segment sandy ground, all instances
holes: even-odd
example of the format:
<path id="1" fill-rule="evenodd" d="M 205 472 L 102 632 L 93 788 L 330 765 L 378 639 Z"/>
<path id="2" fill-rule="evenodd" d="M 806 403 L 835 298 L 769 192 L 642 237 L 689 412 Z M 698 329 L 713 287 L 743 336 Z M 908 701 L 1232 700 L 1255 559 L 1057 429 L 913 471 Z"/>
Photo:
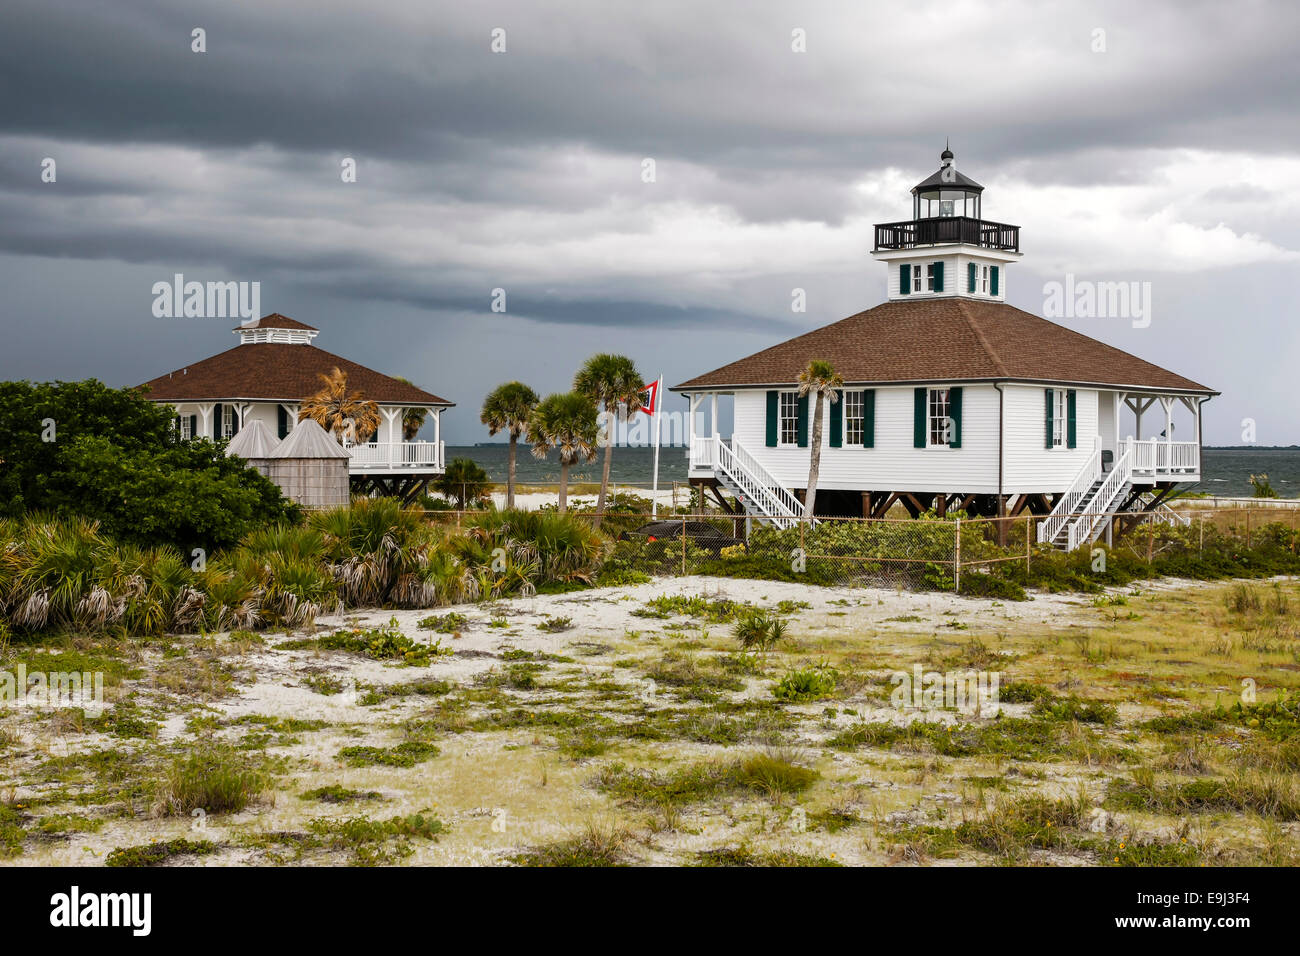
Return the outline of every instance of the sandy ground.
<path id="1" fill-rule="evenodd" d="M 957 647 L 971 633 L 1068 633 L 1103 626 L 1091 596 L 1037 594 L 1024 603 L 965 598 L 949 594 L 854 588 L 827 588 L 781 582 L 684 577 L 644 584 L 417 611 L 358 610 L 319 619 L 317 630 L 381 624 L 395 618 L 405 634 L 453 648 L 424 667 L 402 667 L 348 653 L 278 649 L 286 635 L 267 635 L 267 647 L 249 649 L 237 662 L 244 676 L 235 693 L 203 705 L 226 722 L 248 715 L 325 720 L 330 726 L 273 751 L 290 759 L 293 768 L 269 803 L 207 821 L 198 833 L 192 821 L 141 814 L 106 821 L 101 829 L 31 846 L 7 864 L 95 865 L 113 848 L 182 837 L 216 840 L 234 848 L 197 864 L 264 863 L 241 839 L 253 833 L 300 829 L 311 816 L 365 814 L 373 818 L 432 812 L 452 827 L 438 842 L 417 841 L 413 864 L 492 864 L 524 847 L 565 839 L 585 822 L 613 814 L 611 801 L 590 786 L 594 763 L 563 758 L 532 729 L 439 736 L 440 756 L 409 769 L 343 766 L 334 755 L 350 744 L 391 746 L 401 741 L 403 721 L 418 720 L 431 704 L 429 697 L 397 696 L 363 707 L 357 685 L 383 687 L 432 678 L 471 688 L 505 666 L 509 649 L 570 658 L 547 673 L 549 677 L 614 683 L 633 693 L 646 681 L 626 661 L 651 657 L 694 637 L 707 646 L 709 626 L 682 617 L 663 621 L 631 614 L 661 594 L 702 595 L 769 607 L 786 600 L 811 604 L 791 616 L 792 656 L 814 660 L 824 642 L 861 641 L 866 652 L 886 652 L 928 640 Z M 823 775 L 880 812 L 882 820 L 920 818 L 959 798 L 957 784 L 923 784 L 920 795 L 872 770 L 858 756 L 821 749 Z M 663 832 L 639 851 L 641 862 L 678 862 L 688 853 L 768 833 L 770 805 L 751 803 L 694 810 L 691 825 Z M 104 734 L 51 735 L 49 725 L 5 717 L 0 725 L 50 756 L 120 745 Z M 855 709 L 800 727 L 801 746 L 816 749 L 821 739 L 860 720 L 908 719 L 865 698 L 846 702 Z M 818 833 L 800 835 L 800 853 L 837 852 L 844 863 L 881 863 L 881 850 Z M 330 807 L 297 799 L 304 790 L 332 784 L 384 794 L 378 805 Z M 648 746 L 639 756 L 671 767 L 718 754 L 718 747 L 674 740 Z M 419 619 L 453 612 L 468 618 L 457 635 L 419 629 Z M 1087 776 L 1079 767 L 1049 768 L 1042 784 L 1066 789 Z M 307 686 L 306 678 L 323 673 L 342 680 L 344 692 L 326 696 Z M 157 742 L 173 741 L 185 733 L 185 714 L 166 719 Z M 1143 592 L 1176 594 L 1199 583 L 1170 580 L 1142 585 Z M 768 680 L 753 679 L 742 697 L 771 696 Z M 557 634 L 540 629 L 547 618 L 570 618 L 571 626 Z M 553 695 L 544 690 L 521 698 L 522 705 L 545 704 Z M 20 787 L 5 794 L 12 803 L 40 795 Z M 823 713 L 824 703 L 798 706 L 809 718 Z M 726 625 L 715 625 L 718 637 L 730 633 Z M 227 740 L 247 731 L 234 725 Z"/>

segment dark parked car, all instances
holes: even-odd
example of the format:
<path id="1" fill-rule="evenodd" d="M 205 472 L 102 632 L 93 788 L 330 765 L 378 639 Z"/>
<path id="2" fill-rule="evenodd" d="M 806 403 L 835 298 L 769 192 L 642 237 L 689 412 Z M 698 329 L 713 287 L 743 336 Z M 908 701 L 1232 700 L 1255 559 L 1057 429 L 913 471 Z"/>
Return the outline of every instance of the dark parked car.
<path id="1" fill-rule="evenodd" d="M 723 548 L 745 544 L 742 539 L 726 534 L 713 525 L 706 522 L 694 521 L 674 521 L 668 520 L 649 523 L 631 531 L 623 532 L 619 538 L 623 540 L 644 540 L 648 541 L 671 540 L 679 540 L 685 534 L 693 543 L 714 553 L 720 553 Z"/>

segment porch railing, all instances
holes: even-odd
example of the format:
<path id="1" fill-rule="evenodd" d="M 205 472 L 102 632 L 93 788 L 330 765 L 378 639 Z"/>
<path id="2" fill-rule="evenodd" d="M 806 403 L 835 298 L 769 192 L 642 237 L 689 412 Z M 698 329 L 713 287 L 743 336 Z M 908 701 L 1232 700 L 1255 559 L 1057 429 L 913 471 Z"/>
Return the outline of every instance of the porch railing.
<path id="1" fill-rule="evenodd" d="M 1200 476 L 1200 447 L 1198 442 L 1170 442 L 1159 439 L 1137 440 L 1130 438 L 1119 441 L 1120 454 L 1131 448 L 1133 452 L 1132 474 L 1136 478 L 1167 479 L 1179 479 L 1188 480 Z"/>
<path id="2" fill-rule="evenodd" d="M 352 470 L 400 468 L 419 468 L 441 470 L 444 466 L 445 442 L 412 441 L 408 442 L 374 442 L 346 445 L 352 457 L 351 466 Z"/>

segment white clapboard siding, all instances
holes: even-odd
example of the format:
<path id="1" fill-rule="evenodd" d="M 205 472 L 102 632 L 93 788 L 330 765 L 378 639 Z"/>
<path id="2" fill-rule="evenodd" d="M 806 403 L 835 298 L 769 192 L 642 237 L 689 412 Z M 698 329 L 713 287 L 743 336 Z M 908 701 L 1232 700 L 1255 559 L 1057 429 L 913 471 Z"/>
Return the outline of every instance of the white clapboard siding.
<path id="1" fill-rule="evenodd" d="M 962 448 L 913 448 L 913 386 L 876 387 L 875 447 L 848 446 L 835 449 L 829 446 L 830 408 L 824 409 L 824 429 L 819 484 L 820 488 L 864 491 L 897 490 L 994 494 L 998 491 L 998 391 L 990 384 L 967 384 L 963 387 Z M 1046 449 L 1044 391 L 1039 387 L 1006 385 L 1003 493 L 1058 492 L 1070 483 L 1091 452 L 1097 431 L 1097 391 L 1076 390 L 1076 449 Z M 735 392 L 734 437 L 788 489 L 806 486 L 810 449 L 793 446 L 766 447 L 766 390 Z M 810 409 L 809 438 L 812 434 Z"/>
<path id="2" fill-rule="evenodd" d="M 904 299 L 959 295 L 963 297 L 989 301 L 1005 301 L 1008 271 L 1006 262 L 963 253 L 946 255 L 921 255 L 907 260 L 891 260 L 887 261 L 887 294 L 890 299 Z M 909 265 L 920 264 L 924 274 L 927 263 L 939 261 L 944 262 L 944 292 L 940 294 L 923 292 L 900 295 L 900 263 L 907 261 Z M 973 297 L 967 293 L 967 264 L 973 261 L 979 266 L 994 265 L 999 266 L 999 288 L 997 296 L 976 293 Z"/>

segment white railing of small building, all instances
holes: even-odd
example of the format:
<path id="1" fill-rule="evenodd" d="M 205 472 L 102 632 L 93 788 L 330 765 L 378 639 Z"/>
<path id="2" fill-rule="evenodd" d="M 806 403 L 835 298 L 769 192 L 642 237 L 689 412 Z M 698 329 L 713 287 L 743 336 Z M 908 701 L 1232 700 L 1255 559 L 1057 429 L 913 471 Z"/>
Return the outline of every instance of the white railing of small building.
<path id="1" fill-rule="evenodd" d="M 440 469 L 444 468 L 445 442 L 440 440 L 435 442 L 423 441 L 401 442 L 372 442 L 357 444 L 349 444 L 345 446 L 352 457 L 352 468 L 413 468 Z"/>

